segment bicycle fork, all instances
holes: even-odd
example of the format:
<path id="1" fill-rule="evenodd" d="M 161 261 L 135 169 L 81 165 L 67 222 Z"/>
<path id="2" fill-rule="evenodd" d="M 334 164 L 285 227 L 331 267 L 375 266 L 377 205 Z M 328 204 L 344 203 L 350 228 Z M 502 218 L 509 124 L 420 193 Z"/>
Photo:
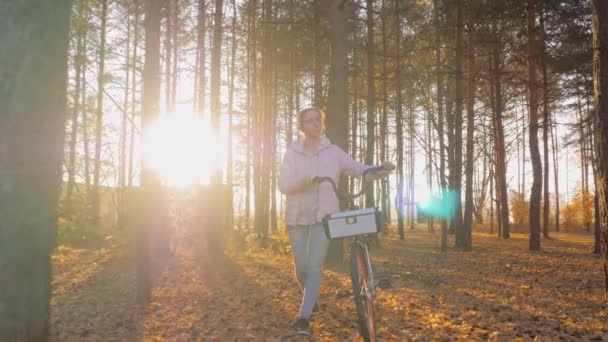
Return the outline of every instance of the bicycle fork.
<path id="1" fill-rule="evenodd" d="M 368 281 L 368 287 L 367 285 L 364 294 L 368 299 L 375 300 L 376 296 L 376 284 L 371 264 L 371 260 L 367 244 L 359 242 L 360 245 L 363 249 L 363 255 L 365 263 L 367 269 Z"/>

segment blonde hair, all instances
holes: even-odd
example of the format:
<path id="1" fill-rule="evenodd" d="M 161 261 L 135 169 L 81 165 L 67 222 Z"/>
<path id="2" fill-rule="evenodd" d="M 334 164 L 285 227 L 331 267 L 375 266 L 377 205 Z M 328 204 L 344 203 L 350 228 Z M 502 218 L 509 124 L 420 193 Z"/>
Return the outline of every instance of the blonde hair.
<path id="1" fill-rule="evenodd" d="M 323 129 L 324 132 L 325 128 L 325 122 L 326 116 L 325 112 L 321 108 L 313 106 L 302 109 L 298 114 L 298 129 L 301 133 L 302 131 L 302 124 L 305 113 L 309 112 L 311 111 L 316 112 L 319 114 Z"/>

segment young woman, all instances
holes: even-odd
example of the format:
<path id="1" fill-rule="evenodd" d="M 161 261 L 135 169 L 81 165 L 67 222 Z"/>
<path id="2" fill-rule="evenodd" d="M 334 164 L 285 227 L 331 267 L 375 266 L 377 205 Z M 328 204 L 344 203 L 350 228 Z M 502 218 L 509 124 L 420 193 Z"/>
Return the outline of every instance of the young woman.
<path id="1" fill-rule="evenodd" d="M 354 160 L 340 148 L 332 143 L 324 136 L 325 114 L 320 108 L 312 107 L 301 110 L 298 115 L 298 123 L 302 136 L 288 148 L 283 159 L 279 180 L 279 190 L 286 195 L 287 205 L 285 215 L 285 221 L 293 253 L 296 277 L 302 292 L 302 300 L 298 318 L 292 326 L 298 334 L 312 336 L 309 324 L 310 316 L 319 309 L 316 303 L 319 292 L 322 270 L 329 242 L 325 235 L 321 219 L 326 215 L 339 212 L 339 202 L 329 183 L 315 184 L 313 177 L 330 177 L 338 184 L 341 175 L 355 176 L 361 174 L 369 167 Z M 394 165 L 386 161 L 383 165 L 387 171 L 393 170 Z"/>

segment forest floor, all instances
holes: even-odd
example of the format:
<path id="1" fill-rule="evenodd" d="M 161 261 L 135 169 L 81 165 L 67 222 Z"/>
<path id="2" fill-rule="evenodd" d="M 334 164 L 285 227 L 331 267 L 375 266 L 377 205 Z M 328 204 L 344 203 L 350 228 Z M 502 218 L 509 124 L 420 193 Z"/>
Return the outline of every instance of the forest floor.
<path id="1" fill-rule="evenodd" d="M 428 233 L 421 227 L 413 231 L 406 231 L 405 241 L 400 241 L 394 232 L 380 237 L 381 248 L 372 249 L 375 273 L 390 280 L 390 287 L 380 289 L 376 302 L 380 340 L 449 341 L 453 340 L 532 341 L 577 340 L 608 341 L 608 310 L 604 304 L 603 277 L 600 259 L 592 254 L 591 235 L 553 234 L 551 239 L 542 241 L 542 252 L 529 252 L 527 235 L 515 234 L 508 241 L 482 232 L 473 235 L 474 248 L 472 252 L 462 252 L 451 248 L 446 253 L 439 252 L 439 233 Z M 191 248 L 185 244 L 169 264 L 158 274 L 150 303 L 146 307 L 134 305 L 135 273 L 131 257 L 125 247 L 84 249 L 60 246 L 53 256 L 52 336 L 54 341 L 298 341 L 301 337 L 290 337 L 289 325 L 296 318 L 300 297 L 294 275 L 291 256 L 284 235 L 277 240 L 279 247 L 260 250 L 243 241 L 232 245 L 221 259 L 200 262 Z M 355 309 L 350 289 L 350 279 L 346 268 L 328 268 L 324 272 L 320 298 L 321 313 L 313 318 L 311 325 L 316 340 L 341 341 L 359 340 Z"/>

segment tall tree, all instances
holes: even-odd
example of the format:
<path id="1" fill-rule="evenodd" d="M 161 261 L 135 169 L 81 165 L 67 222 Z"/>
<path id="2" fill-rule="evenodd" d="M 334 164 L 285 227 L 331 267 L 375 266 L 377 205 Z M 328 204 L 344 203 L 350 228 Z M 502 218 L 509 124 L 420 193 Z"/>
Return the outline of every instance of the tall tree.
<path id="1" fill-rule="evenodd" d="M 232 16 L 231 50 L 230 61 L 230 75 L 228 113 L 228 143 L 227 150 L 228 148 L 227 163 L 227 184 L 232 188 L 234 180 L 233 169 L 233 144 L 232 146 L 233 139 L 234 97 L 235 80 L 236 70 L 235 66 L 236 54 L 237 7 L 236 0 L 232 0 L 233 11 Z M 233 223 L 233 191 L 228 191 L 228 197 L 227 201 L 229 208 L 228 227 L 232 227 Z"/>
<path id="2" fill-rule="evenodd" d="M 93 182 L 93 190 L 91 194 L 92 198 L 91 203 L 92 207 L 92 216 L 94 224 L 99 224 L 100 217 L 100 182 L 102 159 L 101 153 L 102 145 L 103 121 L 103 104 L 105 88 L 105 66 L 106 44 L 106 32 L 108 5 L 108 0 L 101 0 L 100 27 L 100 40 L 98 52 L 97 94 L 96 116 L 95 135 L 95 152 L 94 159 Z"/>
<path id="3" fill-rule="evenodd" d="M 396 37 L 395 41 L 396 57 L 396 67 L 395 71 L 396 85 L 396 107 L 397 151 L 397 195 L 396 205 L 398 224 L 398 231 L 400 240 L 404 240 L 404 222 L 403 189 L 404 184 L 403 177 L 403 127 L 402 98 L 401 75 L 401 55 L 400 46 L 401 38 L 400 1 L 395 1 L 395 31 Z"/>
<path id="4" fill-rule="evenodd" d="M 220 127 L 221 104 L 220 99 L 221 73 L 221 55 L 223 32 L 223 0 L 215 0 L 213 40 L 212 44 L 211 59 L 210 90 L 210 111 L 212 128 L 214 132 L 220 132 Z M 213 159 L 213 164 L 214 168 L 219 168 L 219 149 L 215 149 Z M 216 181 L 221 182 L 221 174 L 215 174 Z M 214 172 L 218 172 L 218 170 L 214 170 Z"/>
<path id="5" fill-rule="evenodd" d="M 495 181 L 498 202 L 497 203 L 497 210 L 500 210 L 499 220 L 499 233 L 501 237 L 505 239 L 510 238 L 509 207 L 508 200 L 506 174 L 506 148 L 504 135 L 503 116 L 504 105 L 503 100 L 501 74 L 502 72 L 500 59 L 501 53 L 501 46 L 500 37 L 495 32 L 493 45 L 492 58 L 493 66 L 491 71 L 491 75 L 493 91 L 494 96 L 492 97 L 493 103 L 494 118 L 493 122 L 494 130 Z"/>
<path id="6" fill-rule="evenodd" d="M 450 170 L 451 179 L 453 180 L 452 187 L 452 191 L 456 194 L 454 203 L 455 211 L 454 221 L 456 236 L 456 246 L 460 248 L 464 247 L 461 205 L 462 175 L 462 138 L 463 116 L 463 103 L 464 101 L 462 80 L 463 52 L 463 40 L 462 36 L 463 26 L 463 0 L 456 0 L 456 39 L 455 41 L 456 47 L 455 68 L 455 101 L 454 124 L 454 138 L 453 142 L 454 150 L 454 156 L 453 163 Z"/>
<path id="7" fill-rule="evenodd" d="M 75 78 L 75 86 L 73 100 L 72 118 L 69 143 L 69 157 L 67 169 L 68 173 L 68 181 L 66 195 L 66 212 L 70 214 L 72 207 L 72 194 L 76 183 L 75 178 L 76 169 L 75 165 L 78 135 L 78 125 L 79 111 L 83 108 L 85 104 L 80 102 L 81 96 L 82 62 L 84 57 L 83 44 L 83 36 L 86 23 L 84 20 L 84 4 L 81 0 L 77 7 L 77 13 L 72 29 L 76 37 L 76 49 L 74 58 Z"/>
<path id="8" fill-rule="evenodd" d="M 474 20 L 475 14 L 473 8 L 473 1 L 469 0 L 468 13 L 468 75 L 467 98 L 467 131 L 466 154 L 466 165 L 465 172 L 466 178 L 465 201 L 464 224 L 461 234 L 461 248 L 464 250 L 470 250 L 472 247 L 472 230 L 473 208 L 473 191 L 474 137 L 475 111 L 474 113 L 475 93 L 475 25 Z"/>
<path id="9" fill-rule="evenodd" d="M 0 280 L 2 286 L 0 293 L 0 341 L 48 341 L 51 288 L 51 264 L 50 255 L 55 243 L 57 223 L 57 204 L 61 179 L 66 111 L 67 65 L 71 2 L 67 0 L 50 1 L 44 1 L 34 4 L 21 1 L 5 1 L 0 4 L 0 61 L 0 100 L 2 104 L 0 132 L 0 224 Z"/>
<path id="10" fill-rule="evenodd" d="M 604 276 L 605 280 L 605 300 L 608 301 L 608 3 L 600 0 L 592 0 L 593 22 L 593 84 L 595 111 L 596 155 L 598 159 L 598 187 L 597 189 L 599 202 L 600 218 L 602 230 L 602 235 L 601 244 Z"/>
<path id="11" fill-rule="evenodd" d="M 434 0 L 433 10 L 434 12 L 435 38 L 435 61 L 437 84 L 436 83 L 437 95 L 437 111 L 438 115 L 437 134 L 439 138 L 440 162 L 439 176 L 441 189 L 440 188 L 442 200 L 446 200 L 445 191 L 447 187 L 445 175 L 445 155 L 446 147 L 444 141 L 444 126 L 443 103 L 443 81 L 441 55 L 441 36 L 439 27 L 439 0 Z M 447 224 L 447 219 L 444 217 L 441 218 L 441 251 L 447 251 L 447 233 L 448 229 Z"/>
<path id="12" fill-rule="evenodd" d="M 207 0 L 198 0 L 197 27 L 197 63 L 198 67 L 197 72 L 197 110 L 200 116 L 202 116 L 205 110 L 206 105 L 205 101 L 206 83 L 206 71 L 207 67 L 206 62 L 206 51 L 207 51 L 205 38 L 206 34 L 207 6 Z"/>
<path id="13" fill-rule="evenodd" d="M 145 12 L 144 26 L 145 34 L 145 56 L 143 76 L 142 132 L 146 133 L 159 114 L 160 82 L 160 32 L 162 0 L 146 0 L 144 8 Z M 150 268 L 151 264 L 150 245 L 152 232 L 159 223 L 155 218 L 157 212 L 153 202 L 160 192 L 160 179 L 144 161 L 141 168 L 141 187 L 144 196 L 142 200 L 146 202 L 143 207 L 146 212 L 146 219 L 140 224 L 137 245 L 136 276 L 136 299 L 138 303 L 147 303 L 150 299 L 152 283 Z"/>
<path id="14" fill-rule="evenodd" d="M 313 30 L 314 34 L 313 63 L 313 86 L 314 90 L 313 97 L 313 104 L 320 107 L 323 105 L 323 87 L 322 83 L 323 71 L 323 66 L 321 58 L 321 50 L 320 46 L 321 42 L 321 31 L 322 27 L 321 22 L 321 16 L 327 11 L 325 2 L 331 2 L 324 0 L 314 0 L 313 13 Z"/>
<path id="15" fill-rule="evenodd" d="M 376 88 L 375 85 L 376 80 L 375 65 L 376 64 L 375 57 L 374 28 L 374 9 L 372 0 L 366 0 L 367 10 L 366 24 L 367 34 L 367 105 L 367 109 L 366 128 L 367 126 L 366 156 L 365 161 L 367 165 L 374 165 L 375 146 L 374 141 L 376 140 L 375 129 Z M 374 194 L 374 187 L 372 182 L 368 182 L 365 192 L 365 202 L 366 208 L 375 207 Z"/>
<path id="16" fill-rule="evenodd" d="M 549 235 L 549 224 L 550 208 L 549 185 L 549 145 L 548 138 L 550 127 L 549 116 L 549 90 L 547 73 L 546 52 L 546 44 L 547 36 L 544 23 L 545 21 L 544 6 L 539 9 L 540 27 L 542 38 L 540 45 L 540 60 L 543 82 L 543 154 L 544 161 L 543 188 L 543 236 L 548 239 Z"/>
<path id="17" fill-rule="evenodd" d="M 542 184 L 542 165 L 540 155 L 538 140 L 538 113 L 537 82 L 536 71 L 538 54 L 536 46 L 536 0 L 528 0 L 528 74 L 529 102 L 530 106 L 529 119 L 529 143 L 533 174 L 533 180 L 530 199 L 530 235 L 529 246 L 531 250 L 540 250 L 540 211 Z"/>
<path id="18" fill-rule="evenodd" d="M 344 150 L 348 150 L 348 127 L 343 123 L 347 122 L 348 116 L 348 84 L 347 80 L 348 64 L 348 37 L 347 12 L 344 7 L 346 2 L 342 0 L 332 0 L 320 6 L 324 7 L 323 12 L 329 20 L 331 28 L 330 38 L 331 44 L 331 60 L 330 67 L 327 120 L 327 132 L 332 142 Z M 335 263 L 341 263 L 343 250 L 342 244 L 335 241 L 329 245 L 328 258 Z M 342 191 L 347 185 L 347 181 L 343 180 L 339 183 Z M 342 202 L 342 206 L 346 205 Z"/>

